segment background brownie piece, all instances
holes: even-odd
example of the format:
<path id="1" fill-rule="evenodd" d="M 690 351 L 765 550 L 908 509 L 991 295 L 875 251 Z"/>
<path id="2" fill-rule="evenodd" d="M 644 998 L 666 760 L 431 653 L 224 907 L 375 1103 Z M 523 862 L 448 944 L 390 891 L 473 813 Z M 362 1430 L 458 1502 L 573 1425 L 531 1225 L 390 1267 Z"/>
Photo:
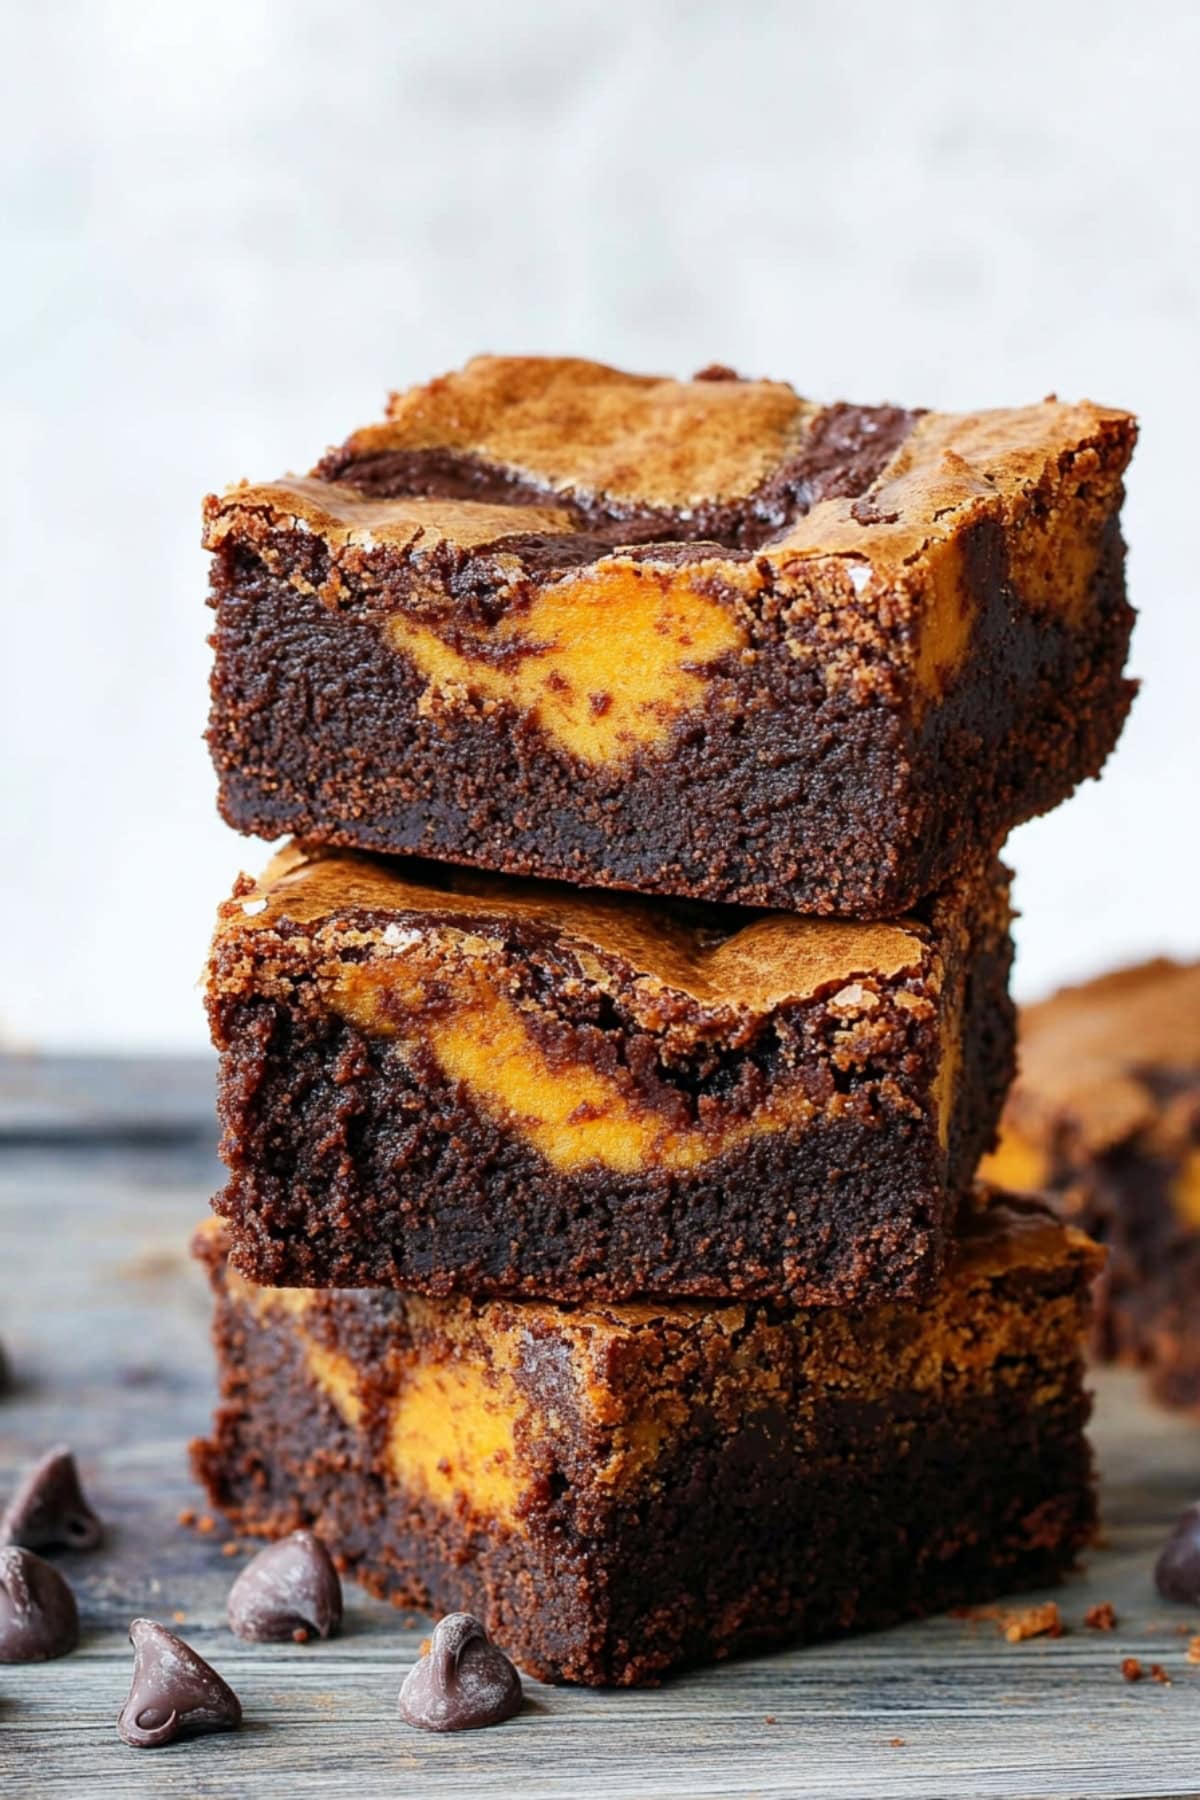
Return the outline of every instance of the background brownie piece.
<path id="1" fill-rule="evenodd" d="M 1108 1246 L 1110 1254 L 1099 1287 L 1093 1346 L 1099 1356 L 1146 1366 L 1158 1399 L 1200 1412 L 1200 966 L 1159 959 L 1068 989 L 1020 1013 L 1020 1076 L 1007 1105 L 1000 1148 L 985 1166 L 995 1179 L 1049 1190 L 1060 1212 Z"/>
<path id="2" fill-rule="evenodd" d="M 358 432 L 308 477 L 234 488 L 205 507 L 217 615 L 210 733 L 224 817 L 242 831 L 420 855 L 591 884 L 862 917 L 894 916 L 1098 770 L 1117 737 L 1134 688 L 1122 675 L 1130 629 L 1118 511 L 1135 428 L 1130 416 L 1084 403 L 955 416 L 802 401 L 782 382 L 638 378 L 576 360 L 480 358 L 460 372 L 393 399 L 387 423 Z"/>
<path id="3" fill-rule="evenodd" d="M 873 925 L 632 899 L 338 853 L 292 851 L 223 906 L 207 980 L 229 1183 L 214 1204 L 231 1223 L 237 1266 L 259 1281 L 571 1298 L 751 1294 L 859 1304 L 926 1291 L 937 1275 L 956 1204 L 993 1134 L 1012 1068 L 1007 879 L 1001 866 L 955 884 L 903 921 Z"/>
<path id="4" fill-rule="evenodd" d="M 1079 1348 L 1096 1248 L 1036 1206 L 984 1197 L 968 1211 L 951 1271 L 928 1303 L 847 1312 L 676 1304 L 565 1308 L 539 1303 L 256 1288 L 226 1267 L 220 1226 L 197 1240 L 213 1271 L 222 1398 L 211 1439 L 194 1447 L 196 1469 L 238 1530 L 275 1536 L 309 1524 L 371 1590 L 406 1605 L 472 1611 L 532 1674 L 593 1684 L 644 1682 L 672 1666 L 783 1640 L 870 1627 L 1053 1579 L 1088 1538 L 1095 1518 Z"/>

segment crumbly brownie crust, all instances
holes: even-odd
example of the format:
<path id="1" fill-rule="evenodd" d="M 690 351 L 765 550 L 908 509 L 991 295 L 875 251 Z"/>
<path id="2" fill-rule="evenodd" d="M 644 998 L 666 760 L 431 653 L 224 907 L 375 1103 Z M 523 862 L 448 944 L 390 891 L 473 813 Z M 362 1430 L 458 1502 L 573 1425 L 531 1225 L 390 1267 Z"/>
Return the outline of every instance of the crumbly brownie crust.
<path id="1" fill-rule="evenodd" d="M 635 1294 L 785 1296 L 802 1303 L 857 1304 L 927 1292 L 938 1274 L 959 1197 L 993 1134 L 1012 1069 L 1007 876 L 999 865 L 955 884 L 908 919 L 880 926 L 749 914 L 471 877 L 464 872 L 297 850 L 223 907 L 209 970 L 208 1005 L 221 1065 L 218 1093 L 229 1182 L 214 1204 L 231 1225 L 236 1265 L 258 1282 L 610 1300 Z"/>
<path id="2" fill-rule="evenodd" d="M 532 1674 L 596 1685 L 652 1681 L 672 1667 L 778 1642 L 882 1625 L 1057 1577 L 1091 1535 L 1095 1517 L 1078 1344 L 1095 1253 L 1078 1234 L 1062 1235 L 1015 1206 L 981 1255 L 973 1214 L 956 1267 L 931 1306 L 882 1308 L 870 1315 L 777 1312 L 769 1307 L 563 1309 L 531 1303 L 418 1302 L 401 1295 L 255 1290 L 226 1269 L 219 1231 L 200 1240 L 213 1272 L 222 1399 L 211 1438 L 193 1447 L 196 1470 L 239 1530 L 273 1536 L 310 1524 L 369 1589 L 402 1605 L 473 1611 Z M 405 1409 L 410 1385 L 435 1412 L 446 1442 Z"/>
<path id="3" fill-rule="evenodd" d="M 390 421 L 355 435 L 307 478 L 232 490 L 206 507 L 217 616 L 210 737 L 225 818 L 242 831 L 431 857 L 591 884 L 859 917 L 894 916 L 1100 768 L 1118 734 L 1134 688 L 1122 675 L 1131 623 L 1117 514 L 1135 427 L 1127 414 L 1059 404 L 959 417 L 803 402 L 782 383 L 652 381 L 573 361 L 487 358 L 395 401 Z"/>
<path id="4" fill-rule="evenodd" d="M 987 1166 L 995 1178 L 1046 1189 L 1064 1217 L 1077 1222 L 1110 1250 L 1108 1264 L 1098 1286 L 1093 1346 L 1098 1357 L 1145 1367 L 1157 1398 L 1200 1415 L 1200 975 L 1200 965 L 1156 959 L 1063 991 L 1020 1014 L 1021 1074 L 1006 1110 L 1001 1146 Z"/>

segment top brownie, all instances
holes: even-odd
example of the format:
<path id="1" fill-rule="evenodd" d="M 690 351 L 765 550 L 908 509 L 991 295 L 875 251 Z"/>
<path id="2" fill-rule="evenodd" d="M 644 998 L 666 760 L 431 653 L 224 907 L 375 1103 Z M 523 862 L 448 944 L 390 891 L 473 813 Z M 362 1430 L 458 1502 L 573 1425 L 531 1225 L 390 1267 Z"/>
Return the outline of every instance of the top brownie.
<path id="1" fill-rule="evenodd" d="M 715 368 L 688 382 L 633 376 L 577 359 L 487 358 L 392 400 L 387 421 L 358 432 L 306 477 L 235 487 L 205 505 L 217 619 L 210 738 L 226 820 L 243 831 L 430 857 L 585 883 L 864 918 L 900 913 L 1098 770 L 1118 735 L 1134 689 L 1122 674 L 1131 625 L 1117 512 L 1136 427 L 1128 414 L 1081 403 L 955 415 L 804 401 L 785 383 L 742 380 Z"/>

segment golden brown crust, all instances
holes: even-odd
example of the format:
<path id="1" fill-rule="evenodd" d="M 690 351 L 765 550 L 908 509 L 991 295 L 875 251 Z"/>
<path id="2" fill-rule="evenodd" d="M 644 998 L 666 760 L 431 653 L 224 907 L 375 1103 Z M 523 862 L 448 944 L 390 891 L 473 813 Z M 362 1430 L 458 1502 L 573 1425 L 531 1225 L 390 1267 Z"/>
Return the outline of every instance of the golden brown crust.
<path id="1" fill-rule="evenodd" d="M 570 515 L 552 506 L 516 506 L 416 496 L 381 500 L 365 495 L 346 483 L 333 483 L 313 477 L 287 476 L 274 483 L 234 486 L 210 510 L 205 543 L 210 550 L 232 533 L 255 540 L 280 527 L 300 527 L 318 534 L 334 549 L 383 545 L 426 550 L 444 541 L 469 550 L 524 533 L 568 532 L 574 528 Z"/>
<path id="2" fill-rule="evenodd" d="M 939 916 L 949 917 L 962 906 L 958 883 L 935 908 L 934 929 L 914 918 L 891 923 L 864 923 L 781 914 L 749 915 L 742 928 L 721 935 L 683 922 L 668 906 L 645 904 L 630 897 L 492 877 L 465 870 L 441 871 L 453 887 L 430 886 L 421 880 L 421 865 L 368 859 L 352 853 L 290 847 L 270 864 L 261 881 L 222 905 L 214 948 L 285 925 L 315 932 L 353 912 L 393 915 L 396 925 L 419 930 L 422 921 L 489 917 L 539 922 L 573 939 L 578 946 L 625 963 L 648 1000 L 653 987 L 681 993 L 706 1006 L 764 1012 L 790 1000 L 803 999 L 828 986 L 871 974 L 890 980 L 930 962 Z"/>
<path id="3" fill-rule="evenodd" d="M 356 453 L 435 448 L 466 450 L 555 490 L 602 495 L 685 511 L 705 500 L 744 497 L 776 467 L 819 409 L 800 399 L 786 382 L 682 380 L 629 374 L 585 359 L 479 356 L 462 370 L 390 398 L 388 422 L 356 434 L 351 443 Z"/>
<path id="4" fill-rule="evenodd" d="M 1091 506 L 1101 518 L 1112 504 L 1112 492 L 1132 452 L 1135 430 L 1133 415 L 1087 402 L 1063 403 L 1051 398 L 1033 406 L 960 414 L 928 413 L 918 420 L 869 493 L 869 503 L 830 498 L 814 507 L 763 553 L 784 563 L 791 557 L 853 556 L 867 559 L 876 577 L 900 578 L 979 519 L 993 518 L 1010 527 L 1019 519 L 1022 501 L 1054 476 L 1063 458 L 1085 459 L 1075 476 L 1105 483 L 1105 495 L 1091 495 Z M 1064 580 L 1063 585 L 1072 601 L 1080 584 Z"/>
<path id="5" fill-rule="evenodd" d="M 345 448 L 352 458 L 437 450 L 470 455 L 552 495 L 597 497 L 686 515 L 704 505 L 746 498 L 776 470 L 823 413 L 778 382 L 678 381 L 631 375 L 579 359 L 482 357 L 458 372 L 393 398 L 388 422 L 356 432 Z M 763 546 L 762 554 L 775 565 L 816 557 L 863 557 L 878 578 L 898 579 L 980 516 L 1013 518 L 1021 503 L 1067 459 L 1088 458 L 1109 485 L 1118 480 L 1132 450 L 1135 428 L 1131 414 L 1086 402 L 1068 404 L 1049 399 L 1033 406 L 953 415 L 930 413 L 919 419 L 865 496 L 821 499 Z M 468 550 L 526 533 L 580 531 L 586 523 L 553 507 L 460 499 L 367 499 L 350 483 L 290 477 L 274 484 L 236 486 L 208 504 L 209 547 L 230 533 L 259 536 L 265 527 L 310 529 L 342 547 L 400 544 L 426 550 L 443 541 Z"/>

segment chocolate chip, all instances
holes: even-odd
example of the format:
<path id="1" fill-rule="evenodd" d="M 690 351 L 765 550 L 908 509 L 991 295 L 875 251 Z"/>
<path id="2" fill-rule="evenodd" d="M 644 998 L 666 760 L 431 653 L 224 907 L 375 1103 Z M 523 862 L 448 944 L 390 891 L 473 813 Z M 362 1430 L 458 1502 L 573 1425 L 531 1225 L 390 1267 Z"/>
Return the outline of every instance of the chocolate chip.
<path id="1" fill-rule="evenodd" d="M 242 1724 L 241 1702 L 218 1673 L 185 1642 L 157 1622 L 142 1618 L 133 1621 L 128 1632 L 136 1654 L 130 1694 L 118 1718 L 118 1733 L 129 1746 L 140 1749 L 161 1747 L 184 1735 L 233 1730 Z"/>
<path id="2" fill-rule="evenodd" d="M 230 1627 L 242 1639 L 265 1642 L 294 1640 L 301 1643 L 315 1635 L 325 1640 L 340 1629 L 343 1608 L 341 1582 L 325 1545 L 309 1530 L 299 1530 L 257 1554 L 239 1574 L 230 1591 L 227 1610 Z"/>
<path id="3" fill-rule="evenodd" d="M 57 1658 L 71 1652 L 78 1644 L 79 1624 L 77 1608 L 72 1590 L 57 1569 L 24 1547 L 0 1547 L 0 1663 L 29 1663 Z"/>
<path id="4" fill-rule="evenodd" d="M 1159 1555 L 1155 1569 L 1155 1579 L 1158 1590 L 1163 1597 L 1191 1605 L 1200 1605 L 1200 1502 L 1190 1507 L 1178 1520 Z"/>
<path id="5" fill-rule="evenodd" d="M 102 1539 L 102 1526 L 83 1493 L 74 1456 L 68 1447 L 60 1444 L 49 1451 L 22 1479 L 0 1518 L 0 1544 L 14 1544 L 33 1549 L 63 1547 L 84 1550 L 95 1548 Z"/>
<path id="6" fill-rule="evenodd" d="M 514 1716 L 522 1706 L 521 1678 L 509 1658 L 490 1641 L 481 1623 L 470 1614 L 456 1613 L 443 1618 L 434 1630 L 431 1647 L 407 1675 L 400 1691 L 400 1710 L 406 1722 L 421 1729 L 442 1732 L 474 1729 L 498 1724 Z"/>

